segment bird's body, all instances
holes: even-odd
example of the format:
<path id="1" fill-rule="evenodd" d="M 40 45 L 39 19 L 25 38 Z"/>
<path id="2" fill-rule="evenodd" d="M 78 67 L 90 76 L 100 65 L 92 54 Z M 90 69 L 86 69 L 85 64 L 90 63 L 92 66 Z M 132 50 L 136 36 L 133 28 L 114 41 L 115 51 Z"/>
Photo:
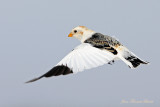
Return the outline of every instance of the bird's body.
<path id="1" fill-rule="evenodd" d="M 109 64 L 115 61 L 116 60 L 121 60 L 125 62 L 130 68 L 135 68 L 139 66 L 141 64 L 147 64 L 148 62 L 143 61 L 130 51 L 117 40 L 115 38 L 105 35 L 101 34 L 89 29 L 84 26 L 79 26 L 75 28 L 74 28 L 69 35 L 69 37 L 74 37 L 80 40 L 81 42 L 82 43 L 78 46 L 72 51 L 64 58 L 54 67 L 49 71 L 45 74 L 39 77 L 34 79 L 27 82 L 32 82 L 38 80 L 43 77 L 47 77 L 63 75 L 80 72 L 86 69 L 89 69 L 103 65 L 108 63 Z"/>

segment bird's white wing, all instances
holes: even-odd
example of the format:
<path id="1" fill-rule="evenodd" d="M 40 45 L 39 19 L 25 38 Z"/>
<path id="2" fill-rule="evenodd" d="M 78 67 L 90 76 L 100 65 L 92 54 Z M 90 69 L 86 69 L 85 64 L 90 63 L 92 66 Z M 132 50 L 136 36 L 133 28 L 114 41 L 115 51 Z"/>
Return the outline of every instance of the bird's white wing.
<path id="1" fill-rule="evenodd" d="M 76 73 L 85 70 L 83 69 L 88 69 L 100 66 L 104 64 L 106 64 L 113 60 L 114 60 L 115 57 L 116 56 L 111 53 L 105 50 L 102 50 L 94 47 L 87 43 L 82 43 L 82 44 L 78 46 L 71 52 L 58 63 L 57 66 L 64 65 L 70 68 L 73 72 L 74 73 Z"/>
<path id="2" fill-rule="evenodd" d="M 49 71 L 43 75 L 39 77 L 38 77 L 26 82 L 27 83 L 36 81 L 44 77 L 49 77 L 53 76 L 66 75 L 71 73 L 75 73 L 85 70 L 83 69 L 88 69 L 100 66 L 104 64 L 106 64 L 115 59 L 116 56 L 110 52 L 106 50 L 102 50 L 94 47 L 87 43 L 83 43 L 77 47 L 65 57 L 54 67 Z"/>

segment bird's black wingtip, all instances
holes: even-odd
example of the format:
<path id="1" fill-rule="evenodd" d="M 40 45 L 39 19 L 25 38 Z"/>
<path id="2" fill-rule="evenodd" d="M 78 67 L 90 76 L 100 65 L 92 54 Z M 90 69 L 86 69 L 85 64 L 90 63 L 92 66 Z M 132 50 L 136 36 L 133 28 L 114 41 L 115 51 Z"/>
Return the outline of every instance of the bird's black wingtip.
<path id="1" fill-rule="evenodd" d="M 35 78 L 24 83 L 29 83 L 34 82 L 42 78 L 44 76 L 40 76 L 42 77 Z"/>
<path id="2" fill-rule="evenodd" d="M 34 82 L 44 77 L 49 77 L 53 76 L 66 75 L 72 73 L 73 73 L 72 69 L 71 69 L 68 67 L 64 65 L 59 65 L 52 68 L 52 69 L 43 75 L 37 78 L 35 78 L 29 81 L 28 81 L 24 83 L 29 83 Z"/>

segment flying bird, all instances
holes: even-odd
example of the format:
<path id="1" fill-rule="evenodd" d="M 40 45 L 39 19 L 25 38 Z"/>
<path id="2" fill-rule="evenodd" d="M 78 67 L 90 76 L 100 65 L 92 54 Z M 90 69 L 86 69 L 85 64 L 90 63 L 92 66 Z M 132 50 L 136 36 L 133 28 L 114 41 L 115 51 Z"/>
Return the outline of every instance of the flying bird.
<path id="1" fill-rule="evenodd" d="M 130 51 L 116 39 L 110 36 L 101 34 L 102 33 L 98 33 L 84 26 L 78 26 L 71 30 L 70 35 L 69 33 L 68 37 L 72 37 L 77 39 L 80 40 L 81 44 L 75 48 L 66 56 L 55 66 L 53 68 L 43 75 L 37 78 L 35 78 L 25 83 L 33 82 L 40 79 L 44 77 L 49 77 L 54 76 L 65 75 L 80 72 L 86 69 L 89 69 L 104 65 L 105 64 L 111 64 L 115 62 L 113 61 L 120 60 L 121 60 L 128 65 L 132 69 L 137 67 L 141 64 L 148 64 L 148 62 L 144 61 L 138 57 Z"/>

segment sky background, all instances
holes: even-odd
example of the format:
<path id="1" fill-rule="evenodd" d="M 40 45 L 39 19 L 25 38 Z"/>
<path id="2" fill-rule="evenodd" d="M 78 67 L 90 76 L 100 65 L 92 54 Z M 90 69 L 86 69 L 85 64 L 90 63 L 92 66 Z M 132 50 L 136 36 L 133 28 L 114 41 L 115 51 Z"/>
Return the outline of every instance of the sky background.
<path id="1" fill-rule="evenodd" d="M 0 78 L 0 107 L 78 107 L 133 107 L 160 107 L 160 81 L 159 59 L 160 50 L 159 52 L 160 30 L 160 0 L 80 0 L 4 0 L 0 0 Z M 80 43 L 78 40 L 67 37 L 72 28 L 73 28 L 79 25 L 83 25 L 91 29 L 104 34 L 116 37 L 126 46 L 139 57 L 150 62 L 150 65 L 143 65 L 138 68 L 133 70 L 128 68 L 122 61 L 116 61 L 114 65 L 106 65 L 79 73 L 75 75 L 71 75 L 48 78 L 48 79 L 45 78 L 33 83 L 27 84 L 23 83 L 33 78 L 44 74 L 60 61 L 64 56 Z M 151 104 L 144 103 L 140 104 L 126 103 L 128 104 L 121 103 L 122 100 L 129 101 L 133 99 L 140 101 L 147 100 L 155 102 Z"/>

